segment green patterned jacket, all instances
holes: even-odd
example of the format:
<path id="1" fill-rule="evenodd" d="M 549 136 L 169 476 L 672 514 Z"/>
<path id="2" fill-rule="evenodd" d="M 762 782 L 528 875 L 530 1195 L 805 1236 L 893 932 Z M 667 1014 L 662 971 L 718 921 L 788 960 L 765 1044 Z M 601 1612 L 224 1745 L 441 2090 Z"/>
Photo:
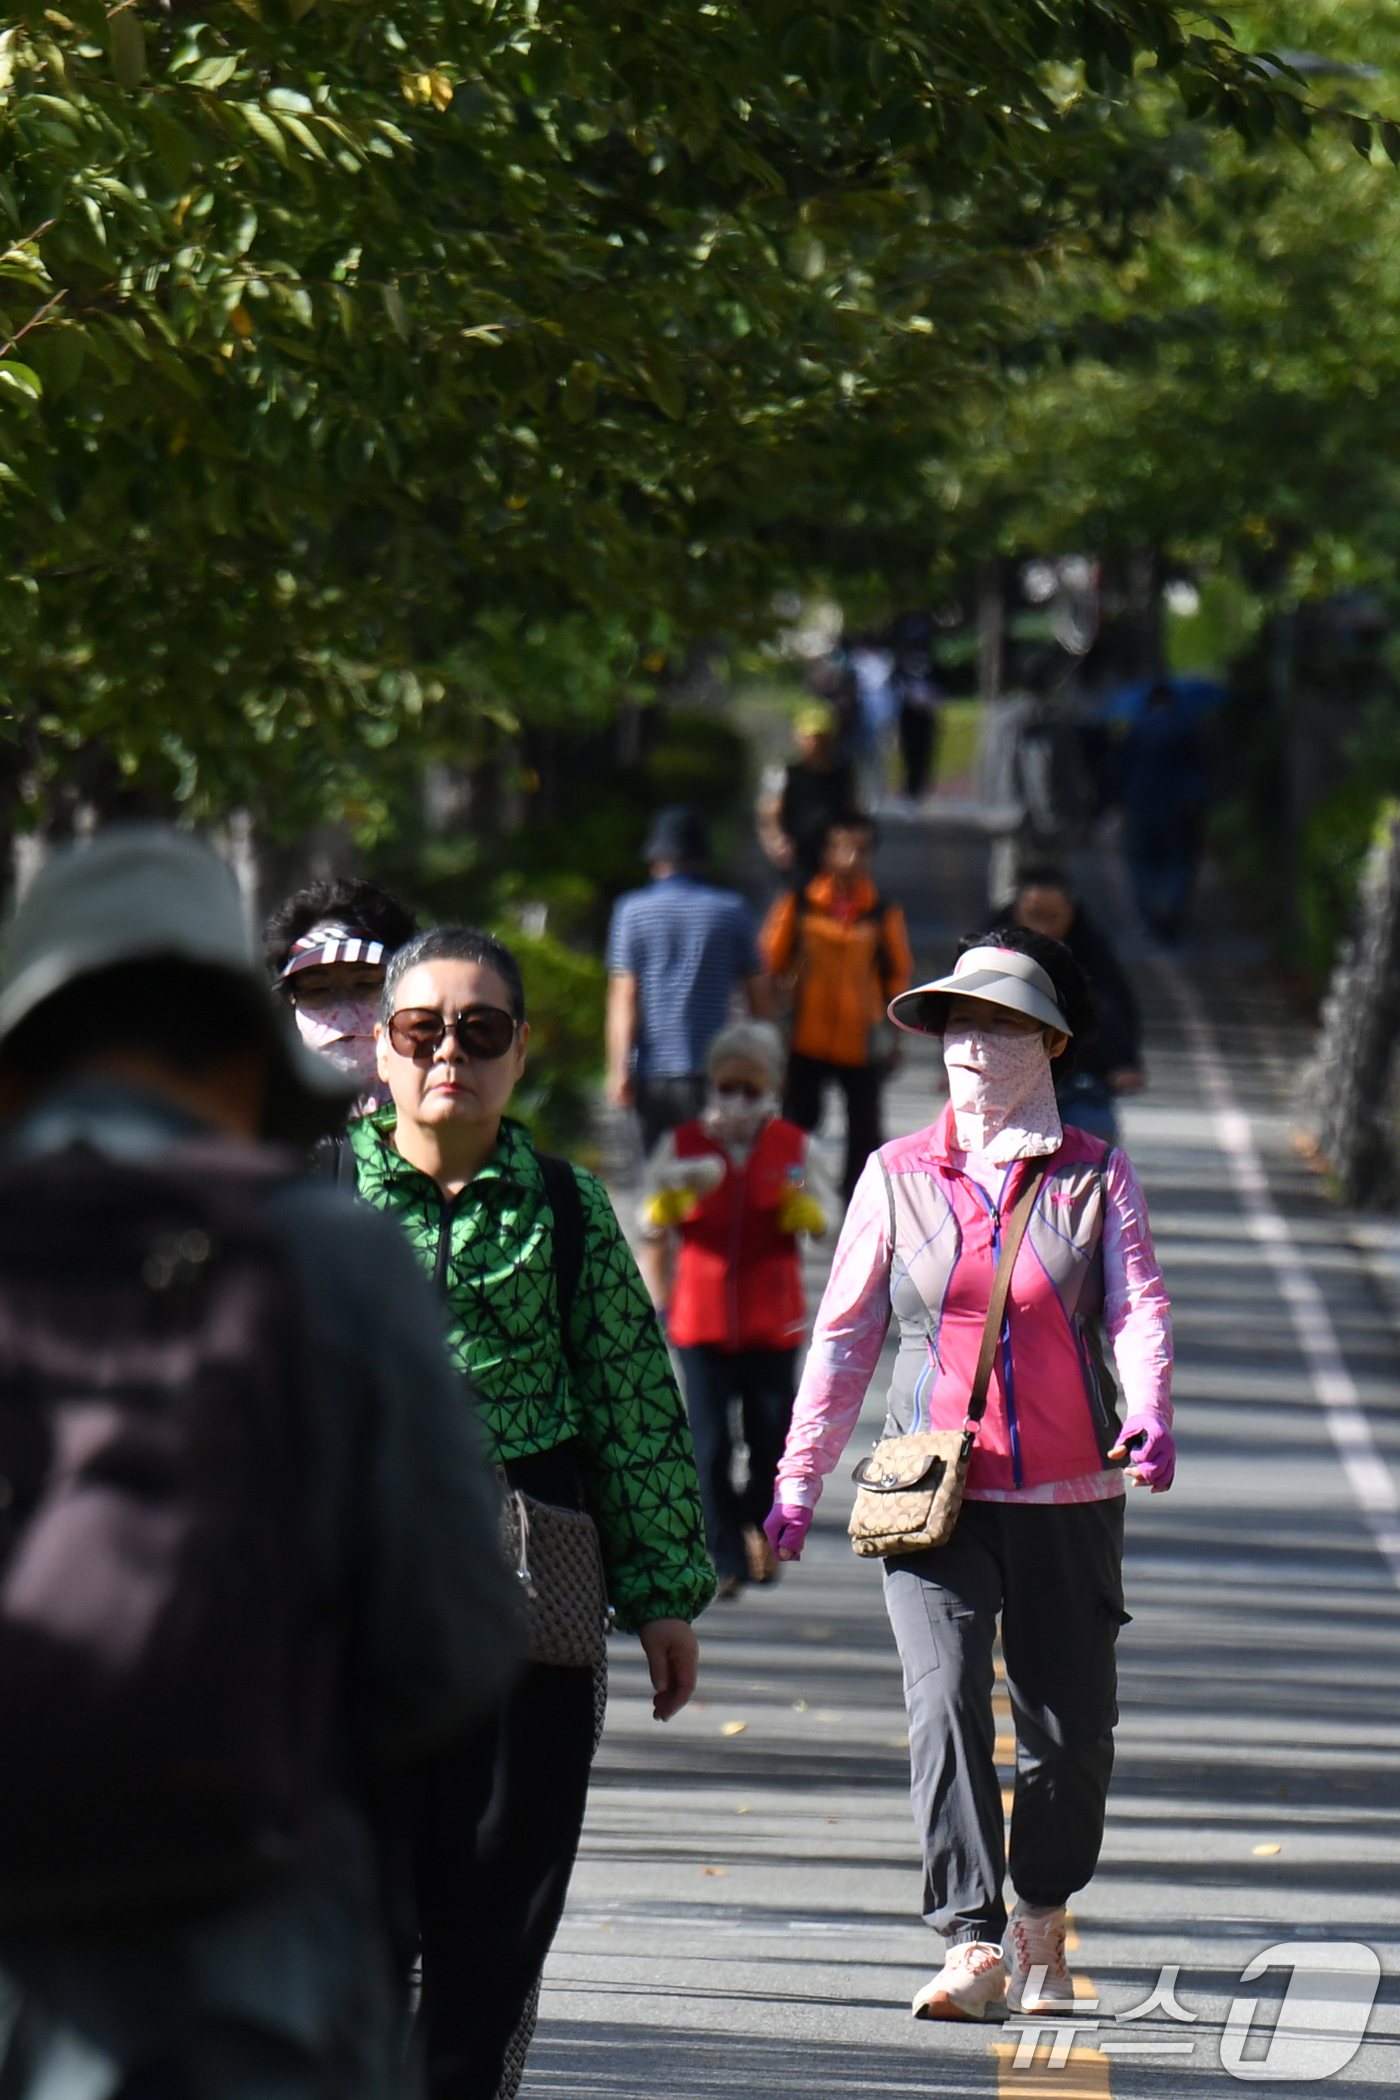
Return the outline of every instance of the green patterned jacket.
<path id="1" fill-rule="evenodd" d="M 536 1154 L 525 1127 L 506 1118 L 497 1150 L 471 1183 L 450 1202 L 431 1178 L 405 1161 L 391 1142 L 396 1113 L 391 1107 L 350 1125 L 360 1196 L 397 1215 L 423 1265 L 444 1287 L 450 1314 L 449 1349 L 473 1383 L 485 1435 L 497 1461 L 525 1457 L 578 1437 L 585 1453 L 586 1493 L 601 1534 L 611 1596 L 621 1626 L 629 1630 L 663 1615 L 692 1619 L 714 1594 L 715 1578 L 705 1551 L 696 1472 L 688 1424 L 659 1323 L 605 1190 L 594 1174 L 576 1168 L 585 1220 L 585 1255 L 571 1322 L 573 1373 L 561 1345 L 553 1264 L 552 1223 Z"/>

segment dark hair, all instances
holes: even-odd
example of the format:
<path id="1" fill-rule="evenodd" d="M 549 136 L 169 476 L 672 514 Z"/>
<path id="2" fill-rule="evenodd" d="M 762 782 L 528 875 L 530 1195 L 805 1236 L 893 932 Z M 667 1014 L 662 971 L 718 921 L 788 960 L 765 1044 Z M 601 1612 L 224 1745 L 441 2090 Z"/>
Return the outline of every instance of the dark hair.
<path id="1" fill-rule="evenodd" d="M 1017 873 L 1015 889 L 1018 899 L 1024 891 L 1034 888 L 1043 888 L 1059 890 L 1067 897 L 1073 899 L 1074 891 L 1070 880 L 1063 870 L 1049 863 L 1026 865 Z"/>
<path id="2" fill-rule="evenodd" d="M 513 952 L 494 936 L 481 930 L 458 925 L 441 925 L 416 935 L 394 954 L 387 965 L 381 1008 L 385 1023 L 394 1012 L 399 986 L 407 972 L 421 964 L 439 960 L 472 962 L 496 971 L 506 987 L 510 1011 L 518 1025 L 526 1019 L 525 993 L 519 964 Z"/>
<path id="3" fill-rule="evenodd" d="M 1057 1080 L 1074 1072 L 1078 1053 L 1099 1034 L 1099 1006 L 1087 972 L 1064 942 L 1018 925 L 1004 925 L 989 933 L 966 936 L 959 941 L 959 956 L 975 948 L 996 947 L 1027 956 L 1043 968 L 1054 986 L 1057 1003 L 1064 1014 L 1070 1033 L 1070 1042 L 1054 1066 Z"/>
<path id="4" fill-rule="evenodd" d="M 268 965 L 273 977 L 280 977 L 296 941 L 323 921 L 342 922 L 358 927 L 392 952 L 411 939 L 417 930 L 417 917 L 384 887 L 366 879 L 347 876 L 314 882 L 294 892 L 271 913 L 264 928 L 264 943 Z"/>
<path id="5" fill-rule="evenodd" d="M 833 815 L 821 818 L 813 828 L 809 836 L 811 846 L 820 854 L 824 853 L 833 832 L 840 830 L 856 830 L 866 833 L 873 850 L 880 840 L 877 819 L 863 810 L 853 807 Z"/>
<path id="6" fill-rule="evenodd" d="M 116 964 L 78 977 L 59 989 L 26 1015 L 0 1047 L 0 1068 L 31 1084 L 49 1086 L 94 1058 L 118 1052 L 151 1055 L 185 1073 L 197 1073 L 233 1052 L 272 1048 L 275 1023 L 256 984 L 220 967 L 165 957 Z"/>

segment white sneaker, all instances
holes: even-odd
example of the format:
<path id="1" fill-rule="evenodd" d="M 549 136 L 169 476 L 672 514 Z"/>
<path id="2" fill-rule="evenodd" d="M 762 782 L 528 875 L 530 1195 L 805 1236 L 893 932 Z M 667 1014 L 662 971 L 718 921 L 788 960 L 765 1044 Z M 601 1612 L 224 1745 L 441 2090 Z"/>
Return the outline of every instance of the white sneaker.
<path id="1" fill-rule="evenodd" d="M 1000 2002 L 1006 1989 L 1007 1969 L 1001 1948 L 992 1943 L 972 1942 L 950 1946 L 942 1968 L 913 2000 L 911 2011 L 916 2019 L 978 2021 L 985 2019 L 988 2006 Z"/>
<path id="2" fill-rule="evenodd" d="M 1018 1900 L 1009 1922 L 1004 1948 L 1011 1972 L 1006 2001 L 1011 2012 L 1034 2014 L 1074 2003 L 1074 1981 L 1066 1965 L 1065 1946 L 1068 1926 L 1067 1909 L 1034 1910 Z"/>

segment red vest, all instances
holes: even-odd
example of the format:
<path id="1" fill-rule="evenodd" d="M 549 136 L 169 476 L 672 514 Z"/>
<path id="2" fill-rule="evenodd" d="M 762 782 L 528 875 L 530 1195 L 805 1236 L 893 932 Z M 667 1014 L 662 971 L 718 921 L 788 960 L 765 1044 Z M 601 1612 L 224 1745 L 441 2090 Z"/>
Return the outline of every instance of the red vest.
<path id="1" fill-rule="evenodd" d="M 667 1323 L 671 1341 L 679 1348 L 707 1344 L 729 1351 L 791 1349 L 802 1343 L 807 1319 L 795 1234 L 779 1232 L 775 1216 L 782 1194 L 793 1186 L 805 1158 L 808 1133 L 776 1117 L 763 1128 L 743 1168 L 738 1168 L 698 1119 L 681 1125 L 673 1134 L 679 1157 L 717 1156 L 726 1166 L 725 1178 L 680 1227 L 681 1245 Z"/>

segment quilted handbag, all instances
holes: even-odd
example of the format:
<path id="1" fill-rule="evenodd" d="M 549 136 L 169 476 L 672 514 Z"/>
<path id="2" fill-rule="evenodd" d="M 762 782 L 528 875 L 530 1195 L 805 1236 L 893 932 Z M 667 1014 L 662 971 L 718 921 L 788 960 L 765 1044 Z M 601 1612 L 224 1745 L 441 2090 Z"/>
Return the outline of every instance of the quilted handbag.
<path id="1" fill-rule="evenodd" d="M 524 1624 L 523 1652 L 530 1661 L 569 1667 L 597 1667 L 603 1663 L 610 1618 L 599 1537 L 595 1523 L 587 1513 L 544 1502 L 517 1489 L 507 1491 L 503 1506 L 503 1541 L 507 1559 L 520 1581 Z"/>
<path id="2" fill-rule="evenodd" d="M 912 1554 L 947 1543 L 958 1518 L 977 1429 L 985 1410 L 996 1345 L 1001 1331 L 1012 1271 L 1045 1175 L 1043 1165 L 1031 1175 L 1009 1219 L 993 1281 L 974 1377 L 962 1428 L 921 1431 L 881 1441 L 852 1471 L 858 1490 L 848 1527 L 856 1555 L 870 1557 Z M 891 1248 L 894 1244 L 894 1207 L 891 1199 Z"/>

